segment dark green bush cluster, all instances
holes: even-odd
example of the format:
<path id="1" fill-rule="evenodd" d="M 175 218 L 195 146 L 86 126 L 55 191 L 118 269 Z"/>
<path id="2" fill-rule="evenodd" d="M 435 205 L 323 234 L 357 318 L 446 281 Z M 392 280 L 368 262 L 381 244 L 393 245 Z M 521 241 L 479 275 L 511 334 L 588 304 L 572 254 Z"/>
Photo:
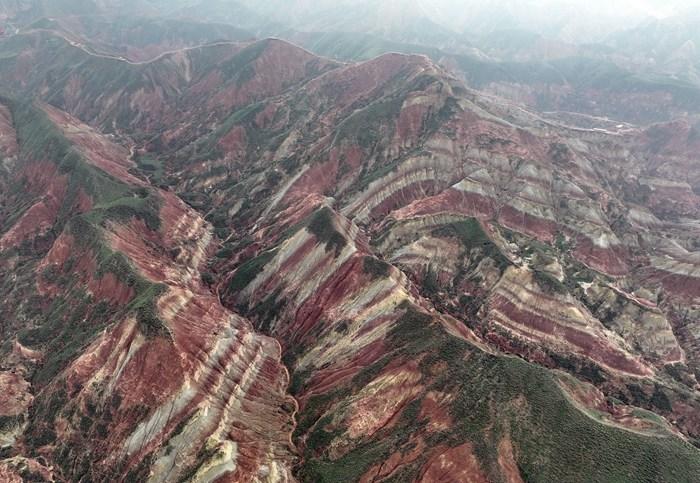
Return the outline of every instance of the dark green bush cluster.
<path id="1" fill-rule="evenodd" d="M 276 253 L 276 250 L 272 250 L 263 253 L 241 265 L 235 272 L 228 284 L 227 291 L 233 295 L 239 292 L 249 285 L 257 276 L 261 272 L 265 265 L 273 259 Z"/>
<path id="2" fill-rule="evenodd" d="M 549 273 L 544 271 L 535 269 L 532 273 L 534 278 L 536 282 L 545 293 L 554 294 L 566 294 L 567 290 L 566 286 L 555 277 Z"/>
<path id="3" fill-rule="evenodd" d="M 388 277 L 390 272 L 391 266 L 387 263 L 375 257 L 371 256 L 366 256 L 363 260 L 363 271 L 375 279 L 379 279 Z"/>
<path id="4" fill-rule="evenodd" d="M 307 226 L 309 232 L 315 235 L 320 243 L 325 243 L 326 251 L 335 250 L 336 256 L 340 253 L 347 243 L 345 238 L 336 228 L 333 213 L 331 209 L 327 207 L 323 207 L 312 216 Z"/>
<path id="5" fill-rule="evenodd" d="M 498 248 L 488 236 L 480 225 L 479 221 L 473 218 L 447 224 L 433 231 L 434 236 L 447 237 L 451 237 L 459 239 L 465 250 L 470 251 L 476 249 L 480 250 L 483 256 L 491 258 L 496 264 L 496 265 L 502 273 L 510 264 L 509 260 L 502 254 Z"/>

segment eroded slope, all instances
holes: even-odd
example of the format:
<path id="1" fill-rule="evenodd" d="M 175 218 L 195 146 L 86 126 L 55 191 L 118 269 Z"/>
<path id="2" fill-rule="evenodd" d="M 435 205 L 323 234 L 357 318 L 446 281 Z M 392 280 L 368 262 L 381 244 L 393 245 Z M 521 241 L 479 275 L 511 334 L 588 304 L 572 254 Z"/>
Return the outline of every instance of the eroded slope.
<path id="1" fill-rule="evenodd" d="M 339 65 L 280 41 L 189 49 L 137 67 L 117 59 L 95 58 L 58 38 L 54 47 L 81 58 L 85 67 L 69 82 L 49 82 L 44 70 L 20 89 L 39 93 L 55 106 L 44 108 L 73 148 L 70 169 L 30 152 L 18 169 L 7 173 L 20 190 L 6 194 L 3 228 L 6 290 L 17 303 L 6 306 L 12 334 L 31 327 L 4 355 L 32 381 L 27 396 L 13 399 L 17 411 L 29 411 L 20 455 L 53 457 L 71 464 L 56 474 L 74 477 L 89 466 L 97 478 L 108 474 L 163 481 L 259 478 L 275 481 L 295 476 L 304 481 L 614 481 L 691 481 L 700 470 L 697 374 L 700 355 L 693 333 L 697 318 L 697 194 L 684 172 L 694 138 L 666 126 L 620 133 L 568 128 L 471 92 L 425 57 L 390 54 L 365 63 Z M 37 61 L 45 51 L 20 46 L 20 54 L 0 62 L 0 75 L 20 76 L 22 55 Z M 46 364 L 56 333 L 73 352 L 61 356 L 59 364 Z M 29 302 L 48 292 L 68 301 L 51 308 Z M 122 149 L 70 116 L 116 134 Z M 20 148 L 44 129 L 22 134 L 13 117 Z M 43 331 L 46 314 L 58 327 Z M 58 380 L 73 392 L 61 394 Z M 99 453 L 85 444 L 95 438 Z M 87 324 L 76 339 L 72 329 Z M 22 220 L 44 220 L 34 227 Z"/>
<path id="2" fill-rule="evenodd" d="M 248 321 L 226 310 L 203 282 L 200 270 L 212 248 L 211 226 L 174 195 L 148 187 L 143 179 L 129 173 L 133 166 L 126 151 L 56 108 L 11 104 L 9 111 L 20 143 L 17 162 L 6 175 L 18 190 L 2 194 L 6 210 L 17 213 L 13 219 L 3 218 L 2 256 L 4 312 L 10 323 L 2 326 L 4 339 L 2 385 L 15 391 L 0 402 L 3 419 L 2 429 L 6 471 L 23 467 L 26 456 L 42 463 L 42 471 L 64 482 L 115 477 L 128 480 L 175 481 L 186 477 L 206 481 L 282 481 L 291 479 L 290 467 L 295 455 L 289 437 L 295 402 L 285 394 L 289 376 L 281 362 L 278 342 L 256 334 Z"/>

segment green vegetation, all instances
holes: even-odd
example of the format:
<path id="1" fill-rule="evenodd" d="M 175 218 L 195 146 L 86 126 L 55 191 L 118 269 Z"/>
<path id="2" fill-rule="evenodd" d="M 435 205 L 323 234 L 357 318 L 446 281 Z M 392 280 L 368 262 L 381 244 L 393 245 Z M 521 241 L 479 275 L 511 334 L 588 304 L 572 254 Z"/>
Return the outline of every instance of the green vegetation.
<path id="1" fill-rule="evenodd" d="M 459 239 L 466 250 L 478 249 L 482 252 L 483 256 L 493 259 L 499 269 L 503 272 L 510 264 L 509 260 L 502 254 L 498 248 L 483 230 L 478 220 L 472 218 L 451 223 L 443 226 L 433 231 L 434 236 L 447 237 L 453 237 Z"/>
<path id="2" fill-rule="evenodd" d="M 562 255 L 568 254 L 572 247 L 562 232 L 557 232 L 555 237 L 554 246 L 558 251 Z"/>
<path id="3" fill-rule="evenodd" d="M 207 444 L 200 449 L 196 456 L 195 461 L 180 478 L 177 482 L 184 483 L 192 481 L 192 480 L 199 470 L 207 461 L 211 460 L 217 456 L 219 452 L 218 448 L 211 446 Z M 150 469 L 150 463 L 148 467 Z M 147 472 L 145 476 L 148 476 Z"/>
<path id="4" fill-rule="evenodd" d="M 278 290 L 268 296 L 259 304 L 254 307 L 250 313 L 256 320 L 256 328 L 264 333 L 268 333 L 272 322 L 276 319 L 287 303 L 285 299 L 281 297 L 280 291 Z"/>
<path id="5" fill-rule="evenodd" d="M 225 77 L 235 79 L 238 84 L 242 84 L 251 78 L 255 73 L 252 64 L 265 50 L 270 42 L 266 40 L 255 42 L 243 49 L 230 59 L 225 62 L 221 65 L 222 72 Z"/>
<path id="6" fill-rule="evenodd" d="M 137 291 L 137 297 L 128 305 L 127 310 L 134 312 L 141 331 L 146 337 L 151 338 L 161 336 L 165 336 L 170 337 L 170 332 L 166 324 L 158 317 L 156 301 L 166 290 L 165 285 L 148 283 L 143 285 L 141 289 Z"/>
<path id="7" fill-rule="evenodd" d="M 555 277 L 551 274 L 545 271 L 535 269 L 532 273 L 536 282 L 545 293 L 554 294 L 567 294 L 567 287 Z"/>
<path id="8" fill-rule="evenodd" d="M 444 238 L 452 238 L 458 240 L 462 248 L 457 263 L 457 270 L 451 283 L 439 280 L 440 268 L 429 264 L 425 271 L 421 286 L 424 296 L 431 298 L 435 304 L 442 305 L 444 301 L 440 296 L 441 292 L 445 291 L 455 298 L 464 295 L 455 289 L 466 279 L 478 285 L 483 279 L 478 267 L 486 259 L 491 261 L 501 274 L 510 266 L 510 261 L 503 255 L 498 247 L 489 237 L 482 227 L 479 221 L 473 218 L 468 218 L 463 220 L 447 223 L 432 230 L 432 236 Z M 467 310 L 462 313 L 475 314 L 480 306 L 478 299 L 472 298 L 469 305 L 462 307 Z"/>
<path id="9" fill-rule="evenodd" d="M 400 112 L 403 102 L 402 97 L 398 96 L 394 98 L 379 100 L 352 114 L 339 125 L 334 143 L 345 141 L 361 146 L 368 151 L 372 151 L 381 139 L 390 137 L 393 132 L 393 128 L 396 118 Z"/>
<path id="10" fill-rule="evenodd" d="M 578 297 L 587 304 L 584 294 L 580 288 L 580 284 L 593 282 L 597 275 L 593 271 L 574 259 L 571 254 L 572 244 L 561 232 L 557 233 L 552 247 L 538 240 L 508 230 L 506 234 L 510 240 L 523 247 L 522 254 L 529 258 L 534 280 L 545 293 L 554 294 L 563 294 L 570 293 Z M 553 275 L 546 267 L 558 260 L 561 264 L 564 271 L 563 282 Z"/>
<path id="11" fill-rule="evenodd" d="M 460 112 L 461 109 L 457 101 L 454 97 L 448 97 L 445 102 L 445 103 L 436 114 L 430 116 L 426 121 L 426 130 L 429 132 L 435 132 L 445 128 L 446 123 L 453 118 L 456 113 Z"/>
<path id="12" fill-rule="evenodd" d="M 399 157 L 386 164 L 380 165 L 367 170 L 366 164 L 362 169 L 359 180 L 357 184 L 356 190 L 360 192 L 364 191 L 371 183 L 386 176 L 390 173 L 396 170 L 403 160 L 403 159 Z"/>
<path id="13" fill-rule="evenodd" d="M 267 263 L 271 261 L 276 254 L 276 250 L 272 250 L 265 252 L 241 265 L 235 272 L 233 276 L 230 280 L 227 287 L 227 292 L 230 294 L 236 294 L 249 285 L 259 274 Z"/>
<path id="14" fill-rule="evenodd" d="M 29 418 L 30 424 L 26 436 L 26 440 L 30 447 L 37 448 L 54 442 L 56 438 L 55 432 L 49 426 L 65 407 L 68 402 L 68 397 L 65 389 L 61 388 L 54 391 L 42 391 L 38 396 L 29 410 Z"/>
<path id="15" fill-rule="evenodd" d="M 291 156 L 284 159 L 279 163 L 282 168 L 288 175 L 292 174 L 301 166 L 301 162 L 297 156 Z"/>
<path id="16" fill-rule="evenodd" d="M 91 216 L 79 217 L 73 219 L 69 226 L 69 230 L 79 244 L 84 248 L 95 254 L 97 265 L 95 276 L 101 277 L 108 273 L 112 274 L 121 282 L 134 289 L 135 297 L 124 309 L 126 313 L 135 313 L 140 328 L 144 334 L 149 337 L 169 334 L 168 330 L 164 323 L 156 316 L 157 311 L 155 305 L 157 299 L 166 291 L 163 285 L 153 283 L 140 276 L 126 256 L 121 253 L 112 251 L 103 239 L 100 229 L 89 221 Z"/>
<path id="17" fill-rule="evenodd" d="M 45 346 L 47 355 L 43 365 L 34 375 L 34 383 L 40 386 L 47 383 L 78 355 L 85 346 L 104 326 L 105 306 L 97 304 L 93 297 L 80 289 L 76 288 L 67 293 L 65 297 L 58 297 L 54 300 L 41 325 L 35 328 L 25 330 L 18 335 L 21 343 L 30 347 Z"/>
<path id="18" fill-rule="evenodd" d="M 29 328 L 21 332 L 19 336 L 23 344 L 32 347 L 42 347 L 48 356 L 34 376 L 34 382 L 40 386 L 46 384 L 62 370 L 110 323 L 129 314 L 135 315 L 143 332 L 149 336 L 166 333 L 167 329 L 156 316 L 155 302 L 164 288 L 142 278 L 125 255 L 112 250 L 103 235 L 103 227 L 109 222 L 126 222 L 133 218 L 139 218 L 154 231 L 160 227 L 160 201 L 155 192 L 125 184 L 86 162 L 79 153 L 40 109 L 29 103 L 9 102 L 18 136 L 21 157 L 29 162 L 42 161 L 55 164 L 61 174 L 67 178 L 67 190 L 52 232 L 54 236 L 64 231 L 72 235 L 76 244 L 76 253 L 60 271 L 55 268 L 42 275 L 62 289 L 48 309 L 37 314 Z M 119 281 L 132 288 L 135 298 L 124 306 L 115 306 L 105 300 L 97 300 L 82 287 L 87 278 L 100 278 L 112 273 Z M 97 266 L 94 273 L 80 275 L 73 273 L 72 266 L 80 256 L 91 257 Z M 85 214 L 76 213 L 76 208 L 85 194 L 92 200 L 93 208 Z"/>
<path id="19" fill-rule="evenodd" d="M 365 369 L 348 384 L 330 393 L 313 396 L 304 410 L 297 438 L 314 426 L 307 438 L 306 462 L 299 475 L 303 481 L 337 481 L 343 474 L 346 481 L 356 481 L 373 465 L 380 464 L 393 453 L 410 449 L 409 437 L 421 434 L 429 446 L 443 445 L 454 447 L 468 441 L 474 445 L 474 451 L 489 479 L 497 482 L 502 478 L 497 449 L 503 437 L 511 437 L 518 466 L 525 481 L 538 482 L 692 482 L 700 470 L 700 452 L 688 443 L 670 434 L 663 436 L 646 436 L 604 424 L 573 406 L 562 391 L 553 372 L 518 358 L 485 353 L 467 342 L 451 336 L 428 314 L 420 312 L 409 304 L 403 304 L 404 313 L 389 333 L 386 342 L 392 352 Z M 359 384 L 366 386 L 382 372 L 388 360 L 418 360 L 426 390 L 445 392 L 456 395 L 450 410 L 455 426 L 442 432 L 430 433 L 418 416 L 422 395 L 407 406 L 398 423 L 390 429 L 381 430 L 369 439 L 358 440 L 348 453 L 333 461 L 326 452 L 327 446 L 336 436 L 338 428 L 332 424 L 335 408 L 342 408 L 344 399 L 355 392 Z M 420 457 L 415 463 L 407 466 L 398 481 L 412 481 L 426 459 Z M 652 388 L 639 388 L 637 396 L 663 403 L 663 390 Z"/>
<path id="20" fill-rule="evenodd" d="M 331 419 L 328 415 L 319 420 L 314 431 L 310 433 L 306 440 L 306 450 L 312 453 L 316 453 L 323 450 L 338 436 L 342 435 L 343 431 L 338 429 L 327 431 L 325 428 L 331 423 Z"/>
<path id="21" fill-rule="evenodd" d="M 438 274 L 432 263 L 429 263 L 425 269 L 421 286 L 421 288 L 424 294 L 431 299 L 438 296 L 441 289 Z"/>
<path id="22" fill-rule="evenodd" d="M 0 432 L 4 432 L 13 429 L 13 428 L 22 424 L 24 420 L 24 415 L 19 415 L 17 416 L 0 416 Z"/>
<path id="23" fill-rule="evenodd" d="M 334 250 L 337 257 L 347 244 L 344 236 L 336 228 L 333 211 L 327 207 L 323 207 L 314 214 L 309 221 L 307 228 L 317 238 L 320 243 L 325 243 L 326 251 Z"/>
<path id="24" fill-rule="evenodd" d="M 134 188 L 127 185 L 84 161 L 80 154 L 49 119 L 45 113 L 30 103 L 19 103 L 11 102 L 13 119 L 17 133 L 21 156 L 27 160 L 53 162 L 58 168 L 60 173 L 68 176 L 68 192 L 60 214 L 60 219 L 63 223 L 72 216 L 81 191 L 92 198 L 95 210 L 90 214 L 93 222 L 100 223 L 107 219 L 123 220 L 133 216 L 140 217 L 153 229 L 157 229 L 159 225 L 158 211 L 159 201 L 154 193 L 144 188 Z"/>
<path id="25" fill-rule="evenodd" d="M 573 154 L 567 145 L 563 143 L 551 143 L 548 150 L 548 154 L 556 164 L 565 165 L 572 160 Z"/>
<path id="26" fill-rule="evenodd" d="M 383 444 L 379 443 L 367 445 L 361 445 L 349 453 L 337 460 L 331 461 L 325 460 L 313 459 L 307 462 L 302 471 L 302 481 L 322 483 L 333 483 L 358 481 L 363 474 L 373 465 L 378 463 L 388 456 L 387 454 L 389 447 L 388 442 Z"/>
<path id="27" fill-rule="evenodd" d="M 160 201 L 158 197 L 154 192 L 148 191 L 137 191 L 130 196 L 117 199 L 95 205 L 93 209 L 88 216 L 90 220 L 97 224 L 101 224 L 106 220 L 122 222 L 127 222 L 133 218 L 138 218 L 144 221 L 151 230 L 157 231 L 160 227 L 160 219 L 159 215 L 160 205 Z"/>
<path id="28" fill-rule="evenodd" d="M 256 141 L 260 141 L 256 136 L 257 131 L 252 125 L 256 115 L 265 106 L 261 103 L 254 103 L 241 108 L 235 111 L 226 118 L 213 132 L 202 137 L 193 144 L 192 147 L 184 151 L 178 157 L 178 165 L 182 166 L 200 161 L 216 159 L 223 156 L 223 152 L 219 144 L 221 140 L 236 126 L 244 126 L 246 129 L 246 134 L 252 136 L 251 143 L 257 145 Z"/>
<path id="29" fill-rule="evenodd" d="M 363 271 L 369 275 L 374 279 L 380 279 L 388 277 L 391 269 L 391 265 L 375 257 L 371 256 L 366 256 L 363 260 Z"/>
<path id="30" fill-rule="evenodd" d="M 137 155 L 135 160 L 139 169 L 146 174 L 153 184 L 158 185 L 162 185 L 165 181 L 165 169 L 162 160 L 148 155 Z"/>
<path id="31" fill-rule="evenodd" d="M 579 378 L 597 385 L 601 384 L 607 381 L 607 377 L 604 371 L 595 363 L 585 357 L 572 354 L 562 355 L 554 350 L 548 349 L 543 349 L 548 357 L 554 362 L 555 366 L 572 374 L 576 374 Z"/>
<path id="32" fill-rule="evenodd" d="M 640 384 L 632 383 L 627 385 L 627 392 L 618 394 L 619 399 L 625 403 L 633 405 L 647 408 L 664 413 L 669 413 L 673 409 L 670 401 L 664 389 L 658 383 L 648 384 Z"/>

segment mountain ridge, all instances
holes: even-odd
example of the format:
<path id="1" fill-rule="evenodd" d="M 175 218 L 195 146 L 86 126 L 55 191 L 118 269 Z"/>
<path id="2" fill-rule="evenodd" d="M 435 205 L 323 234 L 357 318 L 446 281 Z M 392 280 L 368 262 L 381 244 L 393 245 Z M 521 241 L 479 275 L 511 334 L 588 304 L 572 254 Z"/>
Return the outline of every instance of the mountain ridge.
<path id="1" fill-rule="evenodd" d="M 697 180 L 688 180 L 696 138 L 690 121 L 619 129 L 573 129 L 471 89 L 426 56 L 387 54 L 362 63 L 338 63 L 279 40 L 188 49 L 140 66 L 98 57 L 42 33 L 1 42 L 0 77 L 20 95 L 39 98 L 34 104 L 4 99 L 0 111 L 1 186 L 13 187 L 0 193 L 0 264 L 4 313 L 1 384 L 19 388 L 0 433 L 12 442 L 2 456 L 0 475 L 16 478 L 29 471 L 47 480 L 105 479 L 169 481 L 439 481 L 470 478 L 480 481 L 690 481 L 700 469 L 697 322 Z M 11 85 L 32 63 L 38 67 L 24 83 Z"/>

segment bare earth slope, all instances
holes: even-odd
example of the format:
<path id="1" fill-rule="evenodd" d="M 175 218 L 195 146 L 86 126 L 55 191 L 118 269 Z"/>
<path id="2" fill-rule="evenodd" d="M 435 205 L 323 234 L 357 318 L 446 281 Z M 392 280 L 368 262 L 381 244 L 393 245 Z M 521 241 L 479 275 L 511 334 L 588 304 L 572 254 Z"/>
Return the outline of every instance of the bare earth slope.
<path id="1" fill-rule="evenodd" d="M 0 266 L 3 315 L 0 384 L 15 391 L 0 402 L 0 474 L 67 481 L 452 481 L 692 481 L 700 471 L 700 348 L 697 343 L 700 285 L 698 180 L 694 126 L 683 123 L 612 132 L 568 127 L 471 91 L 425 57 L 390 54 L 359 64 L 337 64 L 279 40 L 185 49 L 141 65 L 94 55 L 47 31 L 17 35 L 0 44 L 0 78 L 12 96 L 34 96 L 34 104 L 6 99 L 0 109 Z"/>

